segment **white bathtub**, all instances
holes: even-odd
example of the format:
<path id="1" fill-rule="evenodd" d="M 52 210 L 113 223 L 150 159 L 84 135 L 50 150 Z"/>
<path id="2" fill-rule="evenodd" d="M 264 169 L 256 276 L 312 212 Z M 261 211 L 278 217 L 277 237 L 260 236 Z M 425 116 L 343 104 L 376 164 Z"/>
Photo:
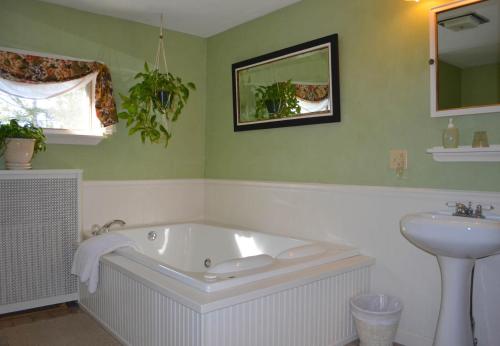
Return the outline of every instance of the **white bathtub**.
<path id="1" fill-rule="evenodd" d="M 359 254 L 358 249 L 345 245 L 310 241 L 279 236 L 258 232 L 252 232 L 200 224 L 191 223 L 140 228 L 116 231 L 136 241 L 141 250 L 121 249 L 116 253 L 204 292 L 212 292 L 234 287 L 259 280 L 349 258 Z"/>

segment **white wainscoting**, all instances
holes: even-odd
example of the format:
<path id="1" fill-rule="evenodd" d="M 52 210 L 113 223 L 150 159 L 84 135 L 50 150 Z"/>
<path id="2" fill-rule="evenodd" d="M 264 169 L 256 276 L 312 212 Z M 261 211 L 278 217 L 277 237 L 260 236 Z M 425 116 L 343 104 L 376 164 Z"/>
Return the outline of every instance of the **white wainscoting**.
<path id="1" fill-rule="evenodd" d="M 165 180 L 161 181 L 89 181 L 83 183 L 82 220 L 83 229 L 87 230 L 95 223 L 101 224 L 115 218 L 123 218 L 130 226 L 202 220 L 285 235 L 328 241 L 337 241 L 341 239 L 360 248 L 362 253 L 376 258 L 376 264 L 372 272 L 372 290 L 402 297 L 405 307 L 396 341 L 408 346 L 431 346 L 438 315 L 440 300 L 440 275 L 436 259 L 413 246 L 401 236 L 399 229 L 399 218 L 408 213 L 445 209 L 446 201 L 467 200 L 494 204 L 500 210 L 500 193 L 385 187 L 353 186 L 321 184 L 300 184 L 215 180 Z"/>
<path id="2" fill-rule="evenodd" d="M 113 219 L 122 219 L 127 222 L 127 226 L 132 226 L 202 220 L 204 216 L 204 180 L 165 180 L 121 181 L 85 181 L 82 185 L 82 229 L 88 231 L 94 223 L 101 225 Z"/>
<path id="3" fill-rule="evenodd" d="M 286 235 L 328 241 L 335 241 L 340 238 L 360 248 L 362 253 L 374 257 L 377 261 L 372 273 L 372 290 L 395 295 L 402 298 L 405 306 L 396 341 L 408 346 L 422 346 L 431 345 L 438 316 L 440 300 L 440 275 L 436 258 L 417 249 L 400 235 L 399 220 L 403 215 L 416 212 L 446 209 L 445 202 L 450 201 L 474 201 L 493 204 L 500 208 L 500 193 L 486 193 L 463 191 L 317 184 L 300 184 L 207 180 L 205 188 L 205 219 L 209 221 Z"/>

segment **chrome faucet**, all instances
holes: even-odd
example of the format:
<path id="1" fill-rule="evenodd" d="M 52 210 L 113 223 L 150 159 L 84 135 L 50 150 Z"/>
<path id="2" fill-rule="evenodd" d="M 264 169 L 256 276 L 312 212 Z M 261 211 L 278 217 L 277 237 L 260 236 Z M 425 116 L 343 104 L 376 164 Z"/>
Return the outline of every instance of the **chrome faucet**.
<path id="1" fill-rule="evenodd" d="M 466 217 L 475 218 L 486 218 L 483 214 L 483 207 L 481 204 L 477 204 L 474 210 L 474 207 L 473 209 L 472 202 L 468 202 L 468 203 L 467 207 L 464 203 L 456 202 L 455 205 L 455 211 L 452 216 Z M 494 209 L 491 206 L 489 210 Z"/>
<path id="2" fill-rule="evenodd" d="M 118 219 L 105 223 L 103 226 L 95 225 L 92 226 L 92 235 L 100 235 L 109 232 L 111 227 L 116 224 L 117 224 L 123 227 L 126 223 L 125 221 Z"/>

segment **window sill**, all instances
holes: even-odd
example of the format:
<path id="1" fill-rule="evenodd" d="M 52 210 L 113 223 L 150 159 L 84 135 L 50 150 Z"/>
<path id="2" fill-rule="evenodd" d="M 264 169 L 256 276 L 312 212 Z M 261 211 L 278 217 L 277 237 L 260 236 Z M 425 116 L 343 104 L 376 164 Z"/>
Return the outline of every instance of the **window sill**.
<path id="1" fill-rule="evenodd" d="M 104 132 L 100 131 L 82 131 L 68 130 L 48 129 L 44 129 L 44 133 L 47 139 L 47 144 L 56 144 L 79 145 L 96 145 L 100 143 L 106 137 Z"/>

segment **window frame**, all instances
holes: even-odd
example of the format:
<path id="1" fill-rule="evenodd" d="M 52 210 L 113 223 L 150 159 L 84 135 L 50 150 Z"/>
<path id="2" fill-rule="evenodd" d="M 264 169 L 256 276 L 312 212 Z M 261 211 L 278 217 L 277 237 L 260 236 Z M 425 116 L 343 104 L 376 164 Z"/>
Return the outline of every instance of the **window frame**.
<path id="1" fill-rule="evenodd" d="M 98 128 L 99 130 L 95 129 L 87 130 L 56 129 L 48 128 L 42 128 L 47 140 L 48 144 L 84 145 L 98 145 L 102 140 L 115 132 L 116 125 L 110 125 L 112 126 Z M 37 52 L 33 51 L 0 46 L 0 50 L 12 52 L 20 54 L 33 55 L 43 57 L 67 60 L 71 60 L 88 62 L 91 60 L 88 60 L 61 55 Z M 92 105 L 91 110 L 91 121 L 99 121 L 96 115 L 95 104 L 95 80 L 92 80 L 90 99 Z"/>
<path id="2" fill-rule="evenodd" d="M 101 128 L 94 128 L 87 130 L 61 129 L 47 128 L 43 128 L 43 131 L 47 139 L 47 144 L 58 144 L 81 145 L 98 145 L 106 136 L 112 132 L 101 126 Z M 91 125 L 95 121 L 99 121 L 96 115 L 95 104 L 95 79 L 89 82 L 90 86 L 89 101 L 91 105 L 90 110 L 90 120 Z"/>
<path id="3" fill-rule="evenodd" d="M 88 100 L 90 104 L 90 118 L 89 120 L 91 128 L 83 130 L 84 129 L 48 128 L 41 127 L 47 139 L 47 144 L 58 144 L 81 145 L 98 145 L 105 137 L 113 132 L 114 125 L 107 128 L 103 127 L 93 127 L 93 123 L 99 123 L 99 120 L 96 115 L 95 104 L 95 78 L 86 84 L 81 88 L 86 88 L 90 86 L 89 96 Z"/>

